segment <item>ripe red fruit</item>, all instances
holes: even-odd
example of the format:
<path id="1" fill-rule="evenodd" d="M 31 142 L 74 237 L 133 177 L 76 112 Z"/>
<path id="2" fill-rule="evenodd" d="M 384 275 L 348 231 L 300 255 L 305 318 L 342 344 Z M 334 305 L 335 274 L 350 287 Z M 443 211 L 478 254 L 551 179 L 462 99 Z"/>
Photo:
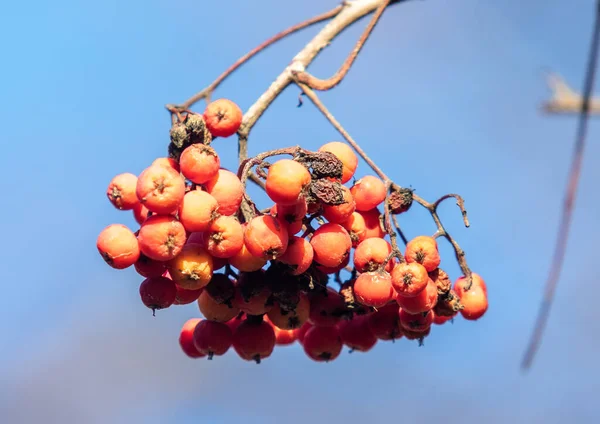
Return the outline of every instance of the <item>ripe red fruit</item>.
<path id="1" fill-rule="evenodd" d="M 308 170 L 298 162 L 290 159 L 281 159 L 270 166 L 268 172 L 266 182 L 266 190 L 267 194 L 275 203 L 283 205 L 293 205 L 299 202 L 302 194 L 311 181 L 311 176 Z"/>
<path id="2" fill-rule="evenodd" d="M 399 316 L 400 324 L 403 329 L 415 332 L 421 332 L 425 331 L 430 327 L 433 322 L 434 315 L 432 310 L 421 313 L 415 314 L 411 314 L 404 310 L 405 309 L 400 308 L 398 312 L 399 312 Z"/>
<path id="3" fill-rule="evenodd" d="M 212 147 L 202 144 L 192 144 L 185 149 L 181 154 L 179 163 L 181 168 L 181 173 L 189 180 L 197 184 L 203 184 L 215 177 L 220 169 L 220 160 L 218 155 Z"/>
<path id="4" fill-rule="evenodd" d="M 286 227 L 280 224 L 278 220 L 269 215 L 262 215 L 254 218 L 248 223 L 244 232 L 244 238 L 246 246 L 252 255 L 268 260 L 277 258 L 284 254 L 288 245 L 288 235 Z"/>
<path id="5" fill-rule="evenodd" d="M 427 270 L 419 263 L 414 262 L 412 263 L 400 263 L 395 265 L 391 274 L 393 287 L 399 294 L 405 297 L 413 297 L 419 294 L 423 290 L 425 289 L 430 280 Z"/>
<path id="6" fill-rule="evenodd" d="M 218 202 L 213 196 L 206 192 L 199 190 L 194 190 L 185 194 L 179 209 L 179 219 L 187 232 L 202 232 L 208 230 L 212 221 L 218 217 Z"/>
<path id="7" fill-rule="evenodd" d="M 230 327 L 223 323 L 214 321 L 202 320 L 196 326 L 193 335 L 194 344 L 199 352 L 208 355 L 208 359 L 211 359 L 215 356 L 220 356 L 225 354 L 231 346 L 233 337 Z"/>
<path id="8" fill-rule="evenodd" d="M 438 325 L 442 325 L 448 321 L 452 320 L 453 318 L 453 316 L 448 316 L 438 315 L 434 313 L 433 322 L 434 324 Z"/>
<path id="9" fill-rule="evenodd" d="M 333 223 L 326 223 L 318 228 L 314 233 L 310 242 L 314 251 L 314 259 L 317 263 L 326 267 L 335 268 L 344 262 L 349 256 L 350 250 L 352 246 L 352 242 L 348 233 L 341 225 Z"/>
<path id="10" fill-rule="evenodd" d="M 136 195 L 137 177 L 130 173 L 123 173 L 114 177 L 109 184 L 106 193 L 109 200 L 115 208 L 122 210 L 132 210 L 139 202 L 139 201 Z"/>
<path id="11" fill-rule="evenodd" d="M 342 315 L 346 309 L 344 301 L 341 295 L 331 287 L 327 287 L 325 291 L 315 291 L 310 297 L 310 312 L 309 319 L 312 324 L 320 326 L 334 326 L 339 322 Z"/>
<path id="12" fill-rule="evenodd" d="M 320 362 L 327 362 L 335 359 L 340 355 L 343 345 L 338 327 L 332 326 L 326 327 L 314 326 L 307 331 L 304 337 L 303 347 L 306 354 L 315 361 Z"/>
<path id="13" fill-rule="evenodd" d="M 344 186 L 340 186 L 343 192 L 343 197 L 344 203 L 337 205 L 323 205 L 323 216 L 330 222 L 342 224 L 352 215 L 355 211 L 356 206 L 354 198 L 348 188 Z"/>
<path id="14" fill-rule="evenodd" d="M 312 328 L 313 324 L 308 321 L 307 320 L 297 331 L 297 339 L 301 345 L 303 345 L 304 337 L 308 330 Z"/>
<path id="15" fill-rule="evenodd" d="M 381 340 L 394 340 L 402 337 L 402 332 L 400 328 L 399 317 L 399 306 L 394 302 L 379 309 L 374 313 L 369 315 L 368 323 L 370 329 L 377 338 Z"/>
<path id="16" fill-rule="evenodd" d="M 152 165 L 147 168 L 139 175 L 136 187 L 136 194 L 140 202 L 146 206 L 149 211 L 159 214 L 169 214 L 177 210 L 183 199 L 185 192 L 185 183 L 182 177 L 173 168 L 157 165 Z"/>
<path id="17" fill-rule="evenodd" d="M 186 234 L 185 229 L 181 223 L 175 218 L 169 215 L 151 215 L 141 226 L 138 236 L 139 246 L 142 253 L 152 259 L 159 261 L 166 261 L 172 259 L 180 253 L 186 241 Z"/>
<path id="18" fill-rule="evenodd" d="M 170 307 L 175 301 L 177 291 L 175 284 L 171 279 L 161 276 L 159 277 L 153 277 L 145 279 L 141 284 L 139 288 L 140 297 L 144 305 L 153 310 L 153 316 L 156 310 L 164 309 Z"/>
<path id="19" fill-rule="evenodd" d="M 204 184 L 206 191 L 212 195 L 217 200 L 219 207 L 219 213 L 222 215 L 234 215 L 238 210 L 242 201 L 244 188 L 236 174 L 224 169 L 219 169 L 217 175 Z"/>
<path id="20" fill-rule="evenodd" d="M 235 350 L 242 359 L 249 361 L 253 360 L 257 363 L 271 355 L 274 349 L 276 339 L 273 327 L 265 321 L 259 321 L 255 318 L 245 320 L 236 330 L 233 337 L 233 346 Z"/>
<path id="21" fill-rule="evenodd" d="M 375 237 L 382 238 L 385 236 L 385 232 L 382 228 L 380 218 L 382 213 L 376 208 L 366 211 L 360 212 L 365 222 L 366 230 L 365 239 Z"/>
<path id="22" fill-rule="evenodd" d="M 297 236 L 293 236 L 289 239 L 287 248 L 285 252 L 278 260 L 283 263 L 291 266 L 292 270 L 290 273 L 293 275 L 300 275 L 307 271 L 312 263 L 314 255 L 313 249 L 310 243 L 305 239 Z"/>
<path id="23" fill-rule="evenodd" d="M 242 112 L 238 105 L 230 100 L 226 99 L 218 99 L 208 104 L 203 114 L 203 117 L 207 128 L 214 137 L 229 137 L 237 132 L 241 124 L 243 116 Z"/>
<path id="24" fill-rule="evenodd" d="M 205 318 L 212 321 L 227 322 L 235 317 L 239 314 L 240 310 L 236 307 L 232 305 L 228 305 L 227 303 L 219 303 L 211 297 L 207 290 L 204 290 L 198 299 L 199 310 Z"/>
<path id="25" fill-rule="evenodd" d="M 281 329 L 275 326 L 268 318 L 268 316 L 263 316 L 264 320 L 271 325 L 274 331 L 276 340 L 276 345 L 281 345 L 281 346 L 293 344 L 297 339 L 297 335 L 298 329 L 287 330 L 285 329 Z"/>
<path id="26" fill-rule="evenodd" d="M 133 210 L 134 218 L 139 225 L 142 225 L 144 222 L 148 217 L 150 213 L 148 209 L 141 203 L 139 201 L 134 205 Z"/>
<path id="27" fill-rule="evenodd" d="M 162 157 L 155 159 L 152 163 L 152 165 L 156 165 L 165 166 L 172 168 L 177 172 L 179 173 L 180 171 L 180 167 L 178 162 L 174 159 L 172 158 Z"/>
<path id="28" fill-rule="evenodd" d="M 400 307 L 410 314 L 416 314 L 426 312 L 434 308 L 437 303 L 438 297 L 437 287 L 435 283 L 430 280 L 425 288 L 415 296 L 411 297 L 407 297 L 397 294 L 396 300 Z"/>
<path id="29" fill-rule="evenodd" d="M 354 294 L 358 302 L 363 305 L 378 308 L 385 306 L 392 298 L 393 289 L 390 275 L 386 272 L 375 271 L 361 274 L 356 278 L 354 285 Z"/>
<path id="30" fill-rule="evenodd" d="M 176 298 L 174 304 L 177 305 L 185 305 L 190 304 L 198 300 L 199 297 L 203 290 L 203 288 L 191 290 L 182 288 L 176 284 L 176 291 L 177 289 Z"/>
<path id="31" fill-rule="evenodd" d="M 225 323 L 231 330 L 233 335 L 235 332 L 239 326 L 240 325 L 245 321 L 245 314 L 241 311 L 238 315 Z"/>
<path id="32" fill-rule="evenodd" d="M 351 148 L 347 144 L 340 142 L 331 142 L 322 146 L 317 150 L 320 152 L 329 152 L 335 155 L 343 164 L 343 173 L 341 183 L 343 184 L 351 180 L 355 172 L 358 165 L 358 158 Z"/>
<path id="33" fill-rule="evenodd" d="M 247 247 L 244 241 L 242 248 L 233 256 L 229 260 L 230 265 L 236 268 L 240 271 L 245 272 L 251 272 L 260 270 L 267 262 L 267 260 L 261 257 L 257 257 L 251 254 Z M 242 229 L 245 231 L 246 224 L 242 224 Z"/>
<path id="34" fill-rule="evenodd" d="M 454 289 L 459 296 L 464 291 L 468 284 L 468 281 L 465 276 L 460 276 L 456 281 L 454 285 Z M 476 273 L 472 273 L 472 286 L 480 286 L 487 295 L 487 287 L 485 282 L 480 275 Z"/>
<path id="35" fill-rule="evenodd" d="M 354 351 L 368 352 L 377 343 L 377 339 L 371 330 L 368 323 L 369 319 L 369 315 L 359 315 L 350 320 L 341 320 L 338 326 L 341 338 L 343 343 Z"/>
<path id="36" fill-rule="evenodd" d="M 111 224 L 101 231 L 97 239 L 97 249 L 106 263 L 113 268 L 118 269 L 124 269 L 134 264 L 138 259 L 140 255 L 140 247 L 137 239 L 131 230 L 121 224 Z"/>
<path id="37" fill-rule="evenodd" d="M 258 271 L 256 272 L 241 272 L 235 286 L 235 297 L 232 303 L 243 312 L 249 315 L 260 315 L 265 314 L 273 307 L 272 303 L 266 304 L 272 293 L 265 284 L 264 271 Z"/>
<path id="38" fill-rule="evenodd" d="M 385 262 L 392 251 L 390 243 L 383 239 L 379 238 L 369 238 L 360 243 L 356 248 L 354 255 L 354 265 L 358 272 L 365 272 L 378 270 Z M 391 259 L 385 266 L 385 271 L 391 271 L 393 263 Z"/>
<path id="39" fill-rule="evenodd" d="M 144 277 L 153 277 L 162 276 L 166 270 L 166 262 L 158 261 L 151 259 L 143 254 L 140 254 L 138 259 L 135 263 L 134 266 L 137 272 Z"/>
<path id="40" fill-rule="evenodd" d="M 428 272 L 435 270 L 439 265 L 441 261 L 436 240 L 429 236 L 418 236 L 408 242 L 405 253 L 405 258 L 408 263 L 416 262 L 422 264 Z"/>
<path id="41" fill-rule="evenodd" d="M 291 310 L 283 309 L 280 304 L 276 303 L 268 313 L 269 319 L 277 328 L 289 330 L 300 328 L 308 319 L 310 311 L 310 303 L 306 294 L 300 291 L 299 296 L 299 301 L 295 308 Z"/>
<path id="42" fill-rule="evenodd" d="M 356 205 L 356 210 L 361 211 L 368 211 L 374 209 L 385 200 L 386 194 L 386 190 L 385 185 L 382 180 L 374 176 L 368 175 L 357 181 L 350 190 L 354 198 Z"/>
<path id="43" fill-rule="evenodd" d="M 475 321 L 482 317 L 486 312 L 488 308 L 488 301 L 486 293 L 482 286 L 473 284 L 469 291 L 462 290 L 458 295 L 462 304 L 465 307 L 460 312 L 464 319 Z"/>
<path id="44" fill-rule="evenodd" d="M 367 229 L 364 217 L 358 212 L 353 212 L 348 219 L 340 223 L 348 232 L 352 241 L 352 247 L 356 248 L 362 241 L 366 239 Z"/>
<path id="45" fill-rule="evenodd" d="M 197 318 L 192 318 L 185 322 L 180 332 L 179 339 L 179 343 L 182 350 L 188 357 L 193 358 L 200 358 L 206 356 L 206 355 L 198 351 L 194 344 L 193 336 L 194 330 L 201 319 Z"/>
<path id="46" fill-rule="evenodd" d="M 244 244 L 244 233 L 241 225 L 235 217 L 231 216 L 220 216 L 211 223 L 209 228 L 204 237 L 204 244 L 207 250 L 212 256 L 220 258 L 230 258 L 239 252 L 242 248 Z"/>
<path id="47" fill-rule="evenodd" d="M 270 210 L 270 214 L 278 219 L 283 224 L 288 227 L 287 228 L 289 236 L 296 234 L 301 231 L 303 224 L 303 220 L 307 213 L 307 205 L 306 201 L 303 197 L 300 201 L 292 205 L 279 205 L 275 204 Z"/>
<path id="48" fill-rule="evenodd" d="M 178 255 L 168 262 L 167 266 L 174 281 L 183 288 L 190 290 L 196 290 L 205 287 L 210 281 L 213 275 L 212 257 L 199 245 L 195 244 L 186 244 Z"/>

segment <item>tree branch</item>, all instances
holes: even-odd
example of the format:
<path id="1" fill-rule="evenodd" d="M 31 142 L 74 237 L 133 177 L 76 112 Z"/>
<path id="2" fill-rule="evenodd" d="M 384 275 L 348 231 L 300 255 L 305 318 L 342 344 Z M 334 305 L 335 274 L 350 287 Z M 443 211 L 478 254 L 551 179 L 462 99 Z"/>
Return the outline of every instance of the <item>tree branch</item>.
<path id="1" fill-rule="evenodd" d="M 208 86 L 185 101 L 185 102 L 178 105 L 169 104 L 165 106 L 170 112 L 180 111 L 188 109 L 197 102 L 205 98 L 209 100 L 212 93 L 222 82 L 243 64 L 260 52 L 282 39 L 291 34 L 315 24 L 331 18 L 335 16 L 343 9 L 344 5 L 342 4 L 329 11 L 299 23 L 279 33 L 265 41 L 240 58 L 219 76 Z"/>
<path id="2" fill-rule="evenodd" d="M 291 71 L 294 77 L 296 82 L 308 85 L 310 88 L 321 91 L 329 90 L 339 84 L 346 75 L 357 57 L 362 48 L 378 22 L 385 9 L 389 4 L 391 0 L 384 0 L 377 9 L 372 18 L 369 24 L 362 34 L 354 48 L 338 71 L 330 78 L 325 80 L 319 79 L 306 72 Z"/>

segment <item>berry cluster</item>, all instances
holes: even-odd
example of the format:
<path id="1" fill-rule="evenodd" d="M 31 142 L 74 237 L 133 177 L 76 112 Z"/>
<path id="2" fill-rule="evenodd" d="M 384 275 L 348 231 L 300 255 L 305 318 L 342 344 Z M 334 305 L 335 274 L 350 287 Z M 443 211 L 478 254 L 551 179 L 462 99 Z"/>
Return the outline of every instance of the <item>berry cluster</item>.
<path id="1" fill-rule="evenodd" d="M 120 223 L 107 226 L 97 238 L 97 248 L 107 264 L 118 270 L 132 266 L 145 279 L 139 287 L 142 303 L 154 311 L 176 305 L 196 303 L 203 318 L 191 319 L 184 324 L 179 339 L 182 350 L 192 358 L 224 355 L 232 346 L 242 359 L 259 361 L 270 356 L 275 346 L 300 342 L 308 356 L 315 361 L 333 361 L 345 345 L 356 351 L 368 351 L 380 340 L 408 339 L 421 341 L 429 334 L 432 324 L 442 324 L 460 313 L 467 320 L 478 320 L 488 309 L 486 286 L 481 276 L 461 277 L 452 285 L 449 277 L 439 266 L 441 261 L 436 238 L 421 235 L 409 241 L 402 255 L 384 215 L 404 213 L 412 206 L 412 191 L 393 189 L 378 177 L 368 175 L 353 181 L 359 160 L 350 146 L 340 142 L 327 143 L 314 152 L 295 147 L 266 152 L 242 163 L 237 175 L 221 167 L 220 158 L 211 145 L 214 138 L 231 136 L 241 127 L 242 111 L 232 101 L 221 99 L 210 103 L 202 115 L 188 112 L 172 126 L 168 158 L 158 158 L 138 176 L 127 173 L 116 176 L 110 183 L 106 194 L 113 205 L 120 210 L 132 210 L 140 227 L 136 234 Z M 260 212 L 244 188 L 249 176 L 265 179 L 264 189 L 274 205 Z M 343 283 L 339 272 L 349 270 L 350 278 Z M 283 155 L 292 156 L 269 163 L 265 159 Z M 328 283 L 331 275 L 338 289 Z"/>

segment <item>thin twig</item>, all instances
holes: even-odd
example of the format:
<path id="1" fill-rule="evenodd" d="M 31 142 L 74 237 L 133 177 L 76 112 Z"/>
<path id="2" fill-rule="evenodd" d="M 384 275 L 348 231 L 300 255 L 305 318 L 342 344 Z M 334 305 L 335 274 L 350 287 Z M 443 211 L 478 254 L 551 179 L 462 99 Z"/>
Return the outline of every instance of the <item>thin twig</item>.
<path id="1" fill-rule="evenodd" d="M 405 246 L 406 244 L 407 246 L 408 240 L 401 229 L 397 219 L 396 215 L 392 215 L 392 219 L 394 227 L 396 231 L 402 240 Z"/>
<path id="2" fill-rule="evenodd" d="M 548 278 L 546 283 L 544 297 L 541 304 L 534 330 L 522 362 L 522 369 L 526 370 L 530 367 L 541 342 L 543 333 L 548 319 L 565 256 L 569 233 L 570 223 L 574 208 L 579 179 L 581 171 L 586 138 L 590 104 L 594 83 L 597 63 L 598 49 L 600 42 L 600 0 L 596 4 L 595 20 L 588 60 L 587 68 L 584 85 L 584 98 L 581 108 L 574 146 L 574 150 L 566 193 L 563 208 L 561 221 L 556 242 L 554 255 Z"/>
<path id="3" fill-rule="evenodd" d="M 374 14 L 369 24 L 362 34 L 354 48 L 350 53 L 338 71 L 331 77 L 325 80 L 317 78 L 305 71 L 301 72 L 293 71 L 292 73 L 296 81 L 296 82 L 305 84 L 316 90 L 322 91 L 331 89 L 339 84 L 347 74 L 357 57 L 362 48 L 372 32 L 386 8 L 389 4 L 391 0 L 384 0 Z"/>
<path id="4" fill-rule="evenodd" d="M 275 35 L 262 43 L 241 57 L 233 64 L 214 80 L 211 84 L 182 103 L 178 105 L 167 104 L 166 108 L 172 112 L 180 110 L 188 109 L 197 102 L 205 98 L 208 100 L 211 94 L 222 82 L 242 65 L 257 54 L 266 49 L 273 44 L 291 34 L 320 22 L 331 18 L 335 16 L 343 9 L 344 5 L 341 4 L 329 11 L 299 23 Z"/>

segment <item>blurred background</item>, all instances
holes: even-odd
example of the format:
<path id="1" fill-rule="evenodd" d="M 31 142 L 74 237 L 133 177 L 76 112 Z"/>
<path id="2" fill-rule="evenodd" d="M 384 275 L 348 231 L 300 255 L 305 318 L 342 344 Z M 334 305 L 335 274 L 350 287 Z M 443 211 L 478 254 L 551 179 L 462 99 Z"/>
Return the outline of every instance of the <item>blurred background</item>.
<path id="1" fill-rule="evenodd" d="M 329 365 L 310 361 L 298 345 L 278 349 L 260 365 L 241 361 L 233 351 L 212 361 L 187 359 L 176 342 L 181 324 L 199 314 L 195 304 L 159 311 L 156 317 L 139 301 L 139 277 L 133 269 L 117 271 L 105 266 L 95 247 L 96 236 L 107 225 L 117 221 L 136 229 L 132 214 L 115 210 L 103 194 L 110 179 L 120 172 L 140 173 L 154 158 L 165 155 L 170 121 L 163 104 L 180 102 L 208 84 L 237 58 L 281 29 L 334 7 L 337 0 L 259 1 L 48 1 L 6 2 L 0 15 L 0 48 L 4 59 L 0 71 L 2 234 L 0 253 L 3 277 L 0 317 L 0 423 L 245 423 L 364 422 L 527 423 L 598 422 L 597 394 L 600 389 L 600 330 L 596 302 L 600 294 L 597 245 L 600 208 L 597 192 L 600 124 L 592 122 L 566 263 L 544 342 L 531 372 L 520 373 L 520 360 L 533 325 L 551 258 L 577 118 L 542 115 L 539 105 L 551 95 L 544 80 L 547 69 L 560 73 L 576 90 L 581 90 L 594 10 L 593 0 L 413 1 L 388 8 L 343 84 L 321 96 L 332 112 L 395 181 L 432 200 L 449 191 L 463 194 L 472 225 L 466 230 L 452 201 L 441 207 L 442 219 L 467 253 L 470 267 L 487 280 L 491 307 L 479 322 L 461 320 L 434 327 L 422 348 L 415 342 L 379 343 L 369 354 L 345 353 Z M 341 138 L 309 101 L 297 109 L 298 88 L 290 87 L 278 98 L 251 133 L 249 153 L 298 144 L 310 149 Z M 250 62 L 218 89 L 214 98 L 229 97 L 246 110 L 321 26 L 316 26 L 289 37 Z M 324 79 L 337 70 L 368 21 L 364 19 L 346 31 L 316 59 L 309 71 Z M 400 218 L 408 237 L 435 232 L 430 216 L 416 206 Z M 225 167 L 236 168 L 236 137 L 215 141 Z M 442 241 L 442 266 L 455 279 L 461 274 L 448 245 Z M 356 175 L 371 174 L 363 162 Z"/>

